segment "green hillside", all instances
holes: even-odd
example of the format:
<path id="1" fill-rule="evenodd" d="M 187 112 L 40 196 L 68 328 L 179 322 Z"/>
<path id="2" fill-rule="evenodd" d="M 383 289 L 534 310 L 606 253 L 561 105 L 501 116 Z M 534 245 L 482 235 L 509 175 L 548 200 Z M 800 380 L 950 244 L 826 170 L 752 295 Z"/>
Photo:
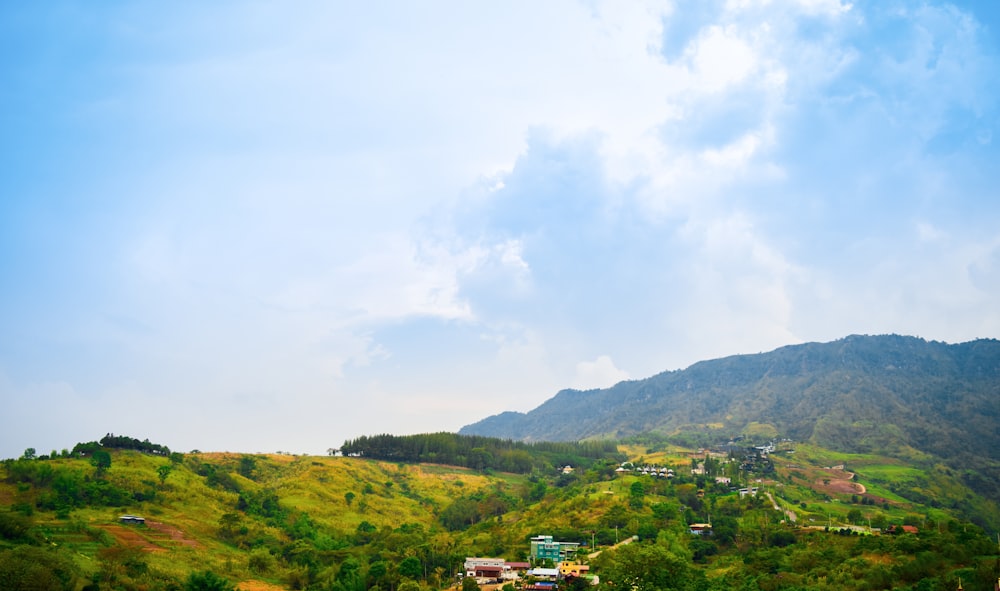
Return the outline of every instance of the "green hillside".
<path id="1" fill-rule="evenodd" d="M 705 431 L 709 439 L 731 436 L 762 427 L 793 439 L 844 452 L 881 454 L 930 467 L 943 462 L 968 486 L 983 495 L 1000 502 L 1000 352 L 1000 340 L 986 339 L 953 345 L 897 335 L 854 336 L 828 343 L 813 343 L 784 347 L 768 353 L 736 356 L 696 363 L 685 370 L 667 372 L 645 379 L 622 382 L 608 389 L 584 391 L 565 390 L 529 413 L 503 413 L 463 428 L 459 433 L 533 441 L 574 441 L 591 438 L 618 439 L 648 433 L 691 436 Z"/>
<path id="2" fill-rule="evenodd" d="M 202 589 L 223 580 L 246 591 L 275 591 L 280 589 L 429 591 L 452 586 L 466 556 L 499 556 L 509 561 L 528 560 L 529 537 L 542 534 L 583 545 L 582 555 L 604 550 L 588 562 L 605 591 L 630 583 L 641 589 L 954 589 L 960 576 L 965 589 L 991 590 L 999 571 L 995 533 L 962 519 L 961 502 L 995 520 L 997 507 L 965 486 L 961 478 L 945 466 L 926 468 L 881 455 L 834 452 L 814 445 L 785 443 L 764 456 L 745 448 L 692 450 L 653 438 L 620 446 L 612 457 L 594 458 L 567 471 L 551 462 L 552 448 L 523 448 L 537 467 L 524 474 L 367 458 L 195 453 L 188 454 L 88 446 L 86 452 L 5 460 L 0 468 L 0 589 Z M 478 449 L 506 448 L 509 442 L 458 439 L 457 445 Z M 692 523 L 712 523 L 712 536 L 691 535 Z M 674 478 L 645 475 L 643 469 L 674 470 Z M 403 447 L 420 439 L 406 437 L 379 440 Z M 125 514 L 144 517 L 144 524 L 121 523 Z M 917 528 L 916 533 L 886 533 L 905 525 Z M 560 588 L 571 588 L 579 582 L 562 580 Z M 639 541 L 609 549 L 636 536 Z M 758 490 L 741 496 L 739 488 Z"/>

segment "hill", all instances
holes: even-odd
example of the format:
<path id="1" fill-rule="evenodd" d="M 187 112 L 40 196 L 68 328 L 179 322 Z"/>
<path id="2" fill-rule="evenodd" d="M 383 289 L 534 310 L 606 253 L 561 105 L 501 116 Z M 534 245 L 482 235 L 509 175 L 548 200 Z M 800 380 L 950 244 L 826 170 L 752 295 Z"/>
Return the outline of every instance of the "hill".
<path id="1" fill-rule="evenodd" d="M 432 464 L 350 457 L 202 453 L 180 454 L 130 438 L 108 437 L 61 453 L 0 461 L 0 587 L 76 591 L 241 589 L 245 591 L 319 590 L 324 591 L 428 591 L 453 588 L 466 556 L 495 556 L 518 562 L 528 559 L 530 537 L 542 534 L 586 547 L 583 558 L 602 579 L 595 591 L 614 591 L 636 576 L 658 582 L 655 588 L 712 591 L 735 589 L 952 589 L 960 577 L 966 589 L 990 591 L 998 574 L 998 552 L 991 533 L 960 519 L 948 502 L 935 506 L 910 498 L 976 499 L 954 474 L 939 466 L 926 469 L 874 454 L 846 454 L 808 445 L 781 444 L 769 456 L 749 447 L 720 454 L 649 441 L 614 447 L 628 462 L 600 456 L 609 446 L 511 446 L 509 442 L 433 434 L 423 438 L 382 436 L 344 445 L 358 453 L 392 454 L 454 443 L 454 448 L 524 452 L 533 467 L 528 475 Z M 552 453 L 594 453 L 572 470 L 551 465 Z M 712 533 L 692 534 L 694 524 L 711 522 Z M 591 589 L 567 579 L 558 589 Z"/>
<path id="2" fill-rule="evenodd" d="M 564 390 L 529 413 L 504 412 L 463 428 L 458 432 L 527 441 L 602 438 L 618 439 L 644 433 L 694 437 L 707 431 L 712 438 L 751 431 L 774 434 L 844 452 L 881 454 L 912 460 L 941 460 L 962 473 L 968 485 L 995 500 L 1000 498 L 1000 343 L 993 339 L 951 344 L 889 334 L 885 336 L 851 336 L 831 343 L 811 343 L 784 347 L 768 353 L 735 356 L 697 363 L 684 370 L 665 372 L 646 379 L 622 382 L 610 388 L 586 391 Z"/>

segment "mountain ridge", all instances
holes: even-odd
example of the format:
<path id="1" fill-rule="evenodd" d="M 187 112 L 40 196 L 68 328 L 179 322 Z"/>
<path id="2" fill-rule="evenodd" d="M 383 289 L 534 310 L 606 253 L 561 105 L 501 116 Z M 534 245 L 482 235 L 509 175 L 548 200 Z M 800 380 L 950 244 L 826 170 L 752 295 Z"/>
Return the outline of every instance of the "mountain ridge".
<path id="1" fill-rule="evenodd" d="M 609 388 L 581 391 L 567 388 L 528 413 L 505 412 L 464 427 L 458 432 L 528 441 L 603 438 L 625 438 L 646 433 L 669 435 L 692 429 L 706 429 L 736 435 L 752 424 L 769 425 L 782 436 L 852 453 L 879 452 L 898 457 L 934 456 L 959 469 L 975 471 L 969 476 L 982 489 L 1000 482 L 1000 369 L 1000 340 L 983 339 L 953 344 L 900 335 L 852 335 L 836 341 L 785 346 L 766 353 L 732 356 L 696 362 L 686 369 L 662 372 L 647 378 L 620 382 Z"/>

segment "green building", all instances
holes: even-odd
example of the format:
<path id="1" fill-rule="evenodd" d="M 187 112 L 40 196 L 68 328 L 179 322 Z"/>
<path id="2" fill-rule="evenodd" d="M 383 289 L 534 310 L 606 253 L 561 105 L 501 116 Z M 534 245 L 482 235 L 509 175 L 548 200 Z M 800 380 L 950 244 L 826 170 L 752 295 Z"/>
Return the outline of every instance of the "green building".
<path id="1" fill-rule="evenodd" d="M 564 542 L 554 541 L 552 536 L 548 535 L 533 536 L 530 540 L 530 556 L 533 562 L 537 562 L 545 560 L 551 560 L 553 564 L 557 564 L 562 561 L 572 558 L 575 554 L 580 544 L 573 542 Z"/>

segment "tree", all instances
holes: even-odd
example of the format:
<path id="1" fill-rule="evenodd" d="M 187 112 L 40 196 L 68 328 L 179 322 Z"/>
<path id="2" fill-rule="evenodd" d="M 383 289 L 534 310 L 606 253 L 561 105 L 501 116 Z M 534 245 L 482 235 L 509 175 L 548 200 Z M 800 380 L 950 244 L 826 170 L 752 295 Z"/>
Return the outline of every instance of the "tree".
<path id="1" fill-rule="evenodd" d="M 713 537 L 717 544 L 728 545 L 735 541 L 738 531 L 738 522 L 736 518 L 729 516 L 722 516 L 713 521 Z"/>
<path id="2" fill-rule="evenodd" d="M 54 550 L 28 546 L 19 546 L 7 551 L 0 551 L 0 583 L 3 589 L 24 589 L 50 591 L 70 591 L 78 588 L 78 578 L 72 561 L 63 554 Z"/>
<path id="3" fill-rule="evenodd" d="M 237 513 L 227 513 L 222 515 L 219 521 L 219 536 L 228 540 L 234 540 L 240 528 L 241 522 L 241 516 Z"/>
<path id="4" fill-rule="evenodd" d="M 690 567 L 686 562 L 659 544 L 631 543 L 601 556 L 603 564 L 601 571 L 602 584 L 607 584 L 617 589 L 628 589 L 634 591 L 660 591 L 670 589 L 685 589 L 692 577 Z"/>
<path id="5" fill-rule="evenodd" d="M 478 503 L 471 499 L 463 497 L 457 499 L 444 509 L 439 516 L 441 523 L 448 529 L 452 531 L 462 530 L 479 521 Z"/>
<path id="6" fill-rule="evenodd" d="M 388 567 L 385 561 L 379 560 L 369 564 L 367 576 L 370 581 L 369 587 L 377 585 L 380 580 L 387 576 L 388 572 Z"/>
<path id="7" fill-rule="evenodd" d="M 482 471 L 491 466 L 493 461 L 493 457 L 491 453 L 483 447 L 475 447 L 470 450 L 468 457 L 468 464 L 471 468 Z"/>
<path id="8" fill-rule="evenodd" d="M 795 543 L 797 540 L 794 534 L 788 531 L 778 531 L 771 534 L 770 544 L 774 547 L 784 547 Z"/>
<path id="9" fill-rule="evenodd" d="M 274 556 L 265 547 L 258 547 L 251 551 L 248 558 L 248 568 L 257 575 L 261 575 L 270 572 L 275 564 Z"/>
<path id="10" fill-rule="evenodd" d="M 112 461 L 111 456 L 106 450 L 95 450 L 92 455 L 90 462 L 96 469 L 96 477 L 102 477 L 107 470 L 111 467 Z"/>
<path id="11" fill-rule="evenodd" d="M 23 453 L 22 458 L 26 460 L 32 460 L 36 458 L 36 449 L 32 447 L 28 447 Z"/>
<path id="12" fill-rule="evenodd" d="M 629 506 L 634 509 L 638 509 L 642 508 L 645 494 L 645 489 L 643 485 L 640 481 L 634 481 L 630 487 L 630 495 Z"/>
<path id="13" fill-rule="evenodd" d="M 610 507 L 600 520 L 603 525 L 607 527 L 623 527 L 628 523 L 629 515 L 625 505 L 617 504 Z"/>
<path id="14" fill-rule="evenodd" d="M 344 494 L 346 504 L 350 507 L 355 497 L 356 496 L 354 492 L 349 491 Z"/>
<path id="15" fill-rule="evenodd" d="M 158 466 L 157 471 L 161 485 L 165 484 L 166 479 L 173 470 L 173 466 L 169 464 Z"/>
<path id="16" fill-rule="evenodd" d="M 466 576 L 462 579 L 461 591 L 479 591 L 480 587 L 475 578 Z"/>
<path id="17" fill-rule="evenodd" d="M 559 587 L 560 590 L 567 591 L 589 591 L 591 584 L 585 577 L 567 576 Z"/>
<path id="18" fill-rule="evenodd" d="M 256 461 L 253 457 L 244 455 L 240 459 L 237 471 L 240 475 L 248 479 L 252 479 L 254 470 L 256 469 Z"/>
<path id="19" fill-rule="evenodd" d="M 423 574 L 423 567 L 419 559 L 413 556 L 411 556 L 402 560 L 399 564 L 398 571 L 401 576 L 416 580 L 422 578 Z"/>
<path id="20" fill-rule="evenodd" d="M 210 571 L 203 571 L 191 573 L 184 585 L 184 591 L 235 591 L 235 587 L 227 580 Z"/>

